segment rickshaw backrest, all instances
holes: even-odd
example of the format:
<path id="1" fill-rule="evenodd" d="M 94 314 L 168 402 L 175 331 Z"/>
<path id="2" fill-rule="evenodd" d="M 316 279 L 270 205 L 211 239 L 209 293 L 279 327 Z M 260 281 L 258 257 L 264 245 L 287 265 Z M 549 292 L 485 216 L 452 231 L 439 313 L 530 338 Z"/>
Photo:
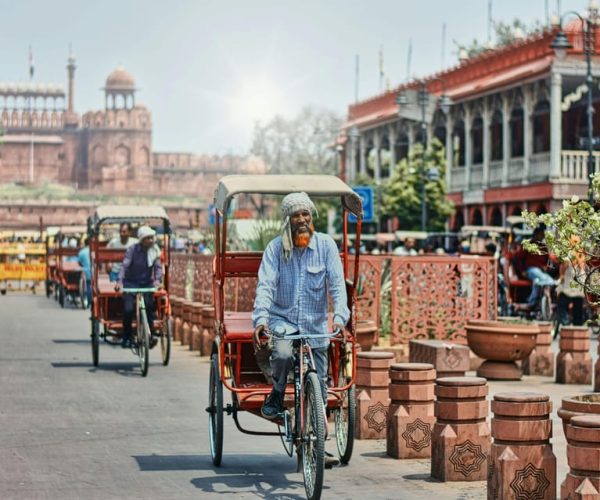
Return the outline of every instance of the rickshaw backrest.
<path id="1" fill-rule="evenodd" d="M 262 252 L 231 252 L 226 254 L 224 261 L 224 266 L 223 273 L 224 277 L 254 277 L 258 275 L 258 271 L 262 260 Z"/>
<path id="2" fill-rule="evenodd" d="M 122 262 L 125 255 L 125 249 L 115 249 L 111 248 L 101 247 L 96 250 L 95 261 L 99 263 L 106 262 Z"/>

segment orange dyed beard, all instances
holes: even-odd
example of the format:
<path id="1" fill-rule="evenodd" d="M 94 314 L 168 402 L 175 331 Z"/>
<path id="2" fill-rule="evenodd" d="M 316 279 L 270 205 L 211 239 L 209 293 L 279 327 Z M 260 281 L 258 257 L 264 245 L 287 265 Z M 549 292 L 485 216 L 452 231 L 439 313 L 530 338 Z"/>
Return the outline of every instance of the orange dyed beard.
<path id="1" fill-rule="evenodd" d="M 312 235 L 314 231 L 314 225 L 310 223 L 309 227 L 309 231 L 307 232 L 298 233 L 294 234 L 293 239 L 294 246 L 300 248 L 305 248 L 309 245 Z"/>

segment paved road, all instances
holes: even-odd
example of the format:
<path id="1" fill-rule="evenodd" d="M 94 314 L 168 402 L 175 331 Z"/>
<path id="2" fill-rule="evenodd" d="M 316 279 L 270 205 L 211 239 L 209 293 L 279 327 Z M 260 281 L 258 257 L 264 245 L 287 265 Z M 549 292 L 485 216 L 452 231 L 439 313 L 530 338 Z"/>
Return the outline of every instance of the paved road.
<path id="1" fill-rule="evenodd" d="M 99 368 L 91 366 L 87 313 L 80 310 L 61 310 L 55 302 L 39 296 L 11 295 L 0 299 L 0 499 L 132 499 L 261 498 L 304 499 L 302 476 L 295 472 L 295 461 L 286 457 L 278 438 L 246 436 L 238 432 L 227 418 L 223 467 L 215 470 L 210 460 L 207 433 L 206 404 L 208 361 L 179 346 L 175 346 L 171 365 L 163 368 L 157 348 L 152 352 L 149 376 L 144 379 L 140 377 L 136 358 L 129 352 L 101 344 Z M 328 471 L 323 498 L 348 499 L 476 499 L 485 498 L 485 483 L 442 484 L 429 480 L 429 460 L 396 461 L 385 457 L 385 444 L 381 441 L 359 441 L 350 466 Z M 270 425 L 251 415 L 245 421 L 258 427 Z M 531 390 L 527 385 L 516 390 Z"/>

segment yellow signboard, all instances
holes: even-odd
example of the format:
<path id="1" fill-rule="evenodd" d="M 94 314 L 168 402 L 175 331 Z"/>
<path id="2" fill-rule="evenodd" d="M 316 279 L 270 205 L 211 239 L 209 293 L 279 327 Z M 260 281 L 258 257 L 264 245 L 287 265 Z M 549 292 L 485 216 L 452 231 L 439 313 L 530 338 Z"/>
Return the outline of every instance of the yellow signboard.
<path id="1" fill-rule="evenodd" d="M 0 263 L 0 280 L 44 281 L 45 280 L 46 274 L 46 267 L 44 263 L 14 263 L 10 264 L 6 263 Z"/>

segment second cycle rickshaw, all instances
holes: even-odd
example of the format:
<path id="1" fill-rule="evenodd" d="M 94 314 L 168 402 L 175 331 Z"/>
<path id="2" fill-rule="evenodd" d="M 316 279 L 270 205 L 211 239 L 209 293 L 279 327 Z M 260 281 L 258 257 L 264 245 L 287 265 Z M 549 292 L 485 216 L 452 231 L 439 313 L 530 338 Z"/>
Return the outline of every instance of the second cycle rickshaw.
<path id="1" fill-rule="evenodd" d="M 136 313 L 132 327 L 134 339 L 132 350 L 138 357 L 142 376 L 146 376 L 148 372 L 152 330 L 160 345 L 162 365 L 168 365 L 170 358 L 172 329 L 171 312 L 169 299 L 170 267 L 170 221 L 166 212 L 161 206 L 99 206 L 88 220 L 88 231 L 90 248 L 92 300 L 91 313 L 91 344 L 93 366 L 99 366 L 99 346 L 102 339 L 106 344 L 120 345 L 123 333 L 123 316 L 122 293 L 130 293 L 136 295 Z M 162 289 L 158 290 L 152 288 L 115 290 L 115 283 L 110 281 L 107 264 L 122 263 L 126 250 L 122 248 L 107 248 L 108 236 L 117 233 L 119 224 L 124 222 L 134 225 L 149 225 L 157 229 L 157 241 L 161 249 L 161 262 L 164 268 Z M 154 297 L 155 319 L 153 326 L 148 323 L 143 295 L 149 293 Z"/>
<path id="2" fill-rule="evenodd" d="M 250 312 L 226 311 L 226 283 L 231 280 L 256 277 L 261 262 L 262 252 L 231 251 L 228 247 L 228 234 L 227 216 L 233 200 L 239 195 L 248 196 L 280 197 L 292 192 L 302 191 L 316 199 L 324 197 L 341 201 L 343 225 L 343 241 L 341 254 L 350 311 L 354 311 L 356 282 L 358 274 L 362 208 L 361 198 L 338 177 L 323 175 L 235 175 L 222 178 L 217 187 L 215 198 L 215 241 L 216 253 L 214 261 L 213 288 L 216 322 L 216 336 L 210 359 L 209 400 L 208 404 L 210 448 L 214 465 L 221 466 L 224 435 L 223 419 L 225 413 L 232 416 L 238 430 L 249 435 L 279 436 L 289 457 L 296 453 L 299 472 L 303 472 L 306 494 L 310 500 L 320 498 L 324 475 L 326 416 L 333 414 L 335 429 L 335 439 L 341 463 L 347 464 L 351 458 L 354 438 L 356 397 L 354 384 L 356 347 L 354 313 L 348 324 L 346 338 L 335 332 L 330 333 L 328 398 L 324 405 L 318 378 L 312 360 L 306 336 L 287 337 L 296 340 L 296 360 L 294 368 L 294 383 L 287 385 L 284 402 L 285 411 L 277 421 L 278 429 L 268 432 L 247 429 L 238 417 L 243 411 L 260 416 L 260 409 L 272 389 L 257 362 L 253 348 L 253 328 Z M 348 248 L 348 213 L 356 216 L 355 256 L 352 262 L 353 270 L 350 274 L 350 258 Z M 223 400 L 223 386 L 231 392 L 231 403 L 225 404 Z"/>

